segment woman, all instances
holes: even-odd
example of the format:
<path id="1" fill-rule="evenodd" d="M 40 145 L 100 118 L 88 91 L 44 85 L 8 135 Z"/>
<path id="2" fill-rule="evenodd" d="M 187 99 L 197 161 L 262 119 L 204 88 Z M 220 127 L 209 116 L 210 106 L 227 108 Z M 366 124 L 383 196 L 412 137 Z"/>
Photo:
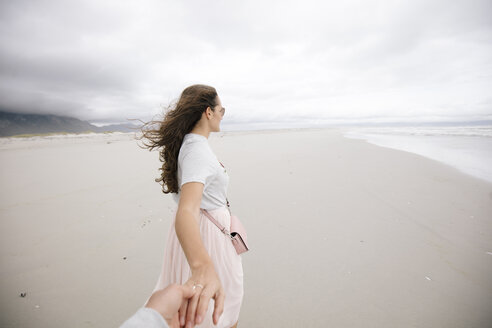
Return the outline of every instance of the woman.
<path id="1" fill-rule="evenodd" d="M 192 85 L 184 90 L 175 106 L 168 111 L 162 121 L 145 123 L 158 123 L 158 129 L 142 129 L 144 136 L 152 142 L 144 145 L 151 149 L 161 146 L 160 159 L 163 163 L 161 170 L 161 178 L 157 182 L 163 181 L 163 193 L 172 193 L 177 205 L 166 245 L 162 270 L 154 291 L 161 289 L 172 283 L 189 285 L 195 289 L 195 295 L 181 306 L 179 316 L 181 325 L 204 327 L 236 327 L 243 296 L 243 273 L 241 257 L 236 253 L 229 237 L 223 234 L 200 209 L 204 209 L 225 227 L 230 227 L 230 213 L 227 207 L 226 192 L 229 178 L 225 169 L 215 156 L 208 143 L 208 138 L 211 132 L 219 132 L 221 123 L 225 110 L 215 89 L 205 85 Z"/>

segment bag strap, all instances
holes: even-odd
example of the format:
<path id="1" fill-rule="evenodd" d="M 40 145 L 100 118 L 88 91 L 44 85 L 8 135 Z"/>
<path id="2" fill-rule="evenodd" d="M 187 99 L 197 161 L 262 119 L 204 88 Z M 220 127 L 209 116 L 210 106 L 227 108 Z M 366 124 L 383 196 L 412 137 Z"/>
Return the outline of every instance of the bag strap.
<path id="1" fill-rule="evenodd" d="M 218 227 L 221 232 L 230 237 L 232 237 L 229 231 L 216 220 L 209 214 L 207 210 L 203 209 L 199 209 L 202 211 L 203 211 L 206 216 Z"/>
<path id="2" fill-rule="evenodd" d="M 229 211 L 230 215 L 232 215 L 230 208 L 230 204 L 226 196 L 227 207 Z M 225 169 L 225 167 L 219 160 L 220 165 Z"/>
<path id="3" fill-rule="evenodd" d="M 230 204 L 226 196 L 227 208 L 228 210 L 231 216 L 232 216 L 232 213 L 230 208 Z"/>

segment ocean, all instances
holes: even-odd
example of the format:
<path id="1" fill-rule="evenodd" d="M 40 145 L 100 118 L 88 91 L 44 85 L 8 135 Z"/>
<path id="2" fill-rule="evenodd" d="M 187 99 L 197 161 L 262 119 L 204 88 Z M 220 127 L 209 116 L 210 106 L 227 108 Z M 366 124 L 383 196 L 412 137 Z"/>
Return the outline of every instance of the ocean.
<path id="1" fill-rule="evenodd" d="M 427 126 L 423 127 L 356 127 L 344 129 L 344 136 L 349 138 L 362 139 L 379 146 L 401 150 L 421 155 L 441 162 L 456 168 L 465 173 L 492 183 L 492 126 L 472 126 L 432 127 Z"/>

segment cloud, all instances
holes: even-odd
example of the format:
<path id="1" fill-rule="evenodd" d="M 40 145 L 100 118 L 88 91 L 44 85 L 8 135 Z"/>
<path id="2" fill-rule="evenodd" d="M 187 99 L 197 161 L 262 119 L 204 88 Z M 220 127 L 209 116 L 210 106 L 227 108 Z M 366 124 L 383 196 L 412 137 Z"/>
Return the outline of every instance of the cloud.
<path id="1" fill-rule="evenodd" d="M 9 32 L 0 34 L 0 109 L 24 112 L 51 113 L 103 121 L 121 121 L 127 118 L 149 118 L 177 96 L 187 86 L 198 82 L 216 86 L 224 106 L 228 108 L 226 120 L 233 122 L 351 119 L 374 117 L 454 117 L 458 115 L 484 117 L 492 115 L 489 92 L 492 83 L 492 23 L 487 14 L 492 12 L 491 1 L 347 1 L 334 3 L 281 1 L 165 1 L 149 0 L 137 2 L 105 1 L 40 1 L 4 1 L 0 5 L 0 29 Z"/>

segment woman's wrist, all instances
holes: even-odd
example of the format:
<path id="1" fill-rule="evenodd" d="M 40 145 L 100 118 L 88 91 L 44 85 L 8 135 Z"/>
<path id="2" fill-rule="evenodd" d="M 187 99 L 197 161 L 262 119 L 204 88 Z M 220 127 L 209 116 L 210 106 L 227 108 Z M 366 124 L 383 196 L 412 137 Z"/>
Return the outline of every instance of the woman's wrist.
<path id="1" fill-rule="evenodd" d="M 189 264 L 192 271 L 196 271 L 206 267 L 212 265 L 212 261 L 211 260 L 208 256 L 208 253 L 206 258 L 204 258 L 198 259 L 190 263 Z"/>

